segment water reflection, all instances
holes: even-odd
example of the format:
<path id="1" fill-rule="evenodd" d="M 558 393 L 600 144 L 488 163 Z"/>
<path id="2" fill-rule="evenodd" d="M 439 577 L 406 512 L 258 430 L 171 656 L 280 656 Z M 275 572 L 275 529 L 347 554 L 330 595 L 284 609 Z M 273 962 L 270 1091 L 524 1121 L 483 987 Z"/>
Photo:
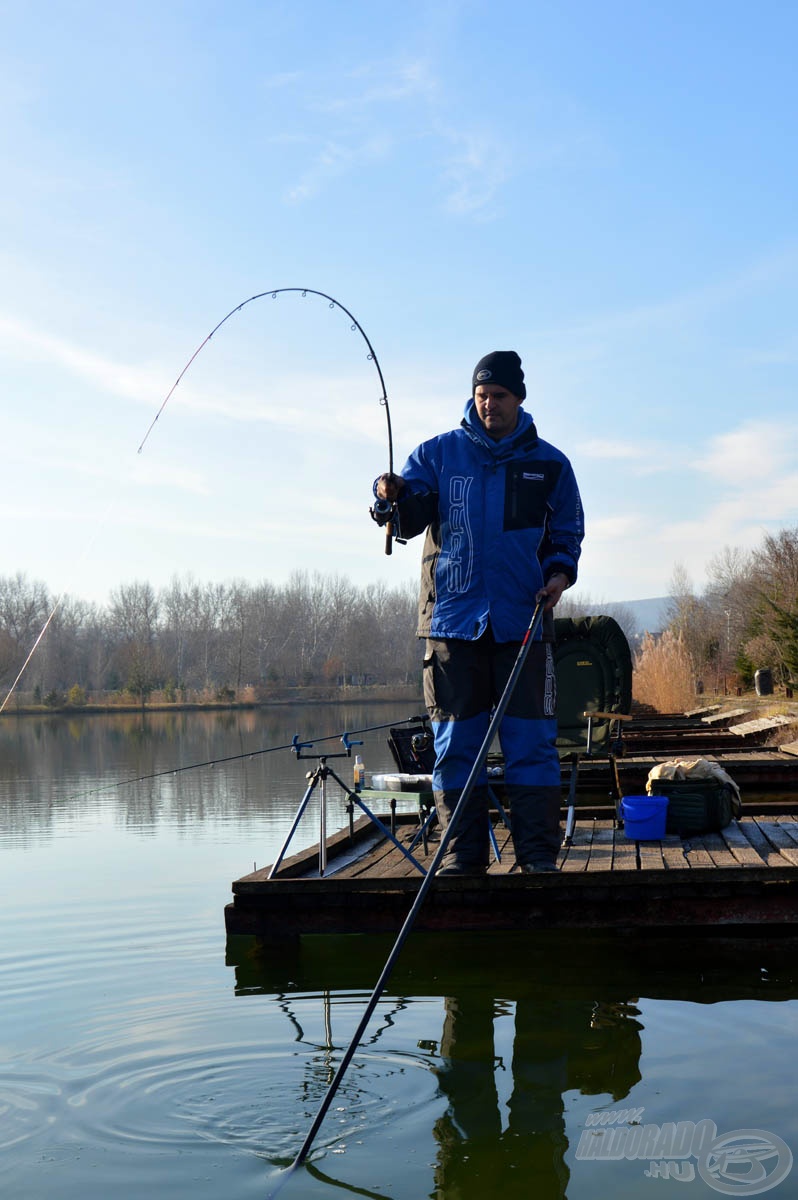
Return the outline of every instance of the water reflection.
<path id="1" fill-rule="evenodd" d="M 0 828 L 18 840 L 44 835 L 52 838 L 59 817 L 69 810 L 110 809 L 124 825 L 149 829 L 161 821 L 196 827 L 208 816 L 226 820 L 260 814 L 266 809 L 295 809 L 305 788 L 305 773 L 311 763 L 297 760 L 289 748 L 296 733 L 303 740 L 318 739 L 318 753 L 341 751 L 338 739 L 343 732 L 407 719 L 414 710 L 411 705 L 353 703 L 328 705 L 290 705 L 253 710 L 194 712 L 147 712 L 76 716 L 4 717 L 0 721 Z M 369 770 L 384 770 L 392 765 L 385 732 L 374 732 L 363 736 Z M 349 761 L 341 759 L 341 774 L 348 779 L 352 769 Z"/>
<path id="2" fill-rule="evenodd" d="M 392 938 L 305 938 L 293 953 L 276 956 L 252 939 L 229 939 L 225 966 L 223 911 L 231 881 L 279 848 L 305 787 L 305 765 L 287 752 L 221 766 L 223 756 L 374 723 L 374 706 L 239 713 L 156 714 L 93 718 L 10 718 L 0 721 L 0 896 L 7 917 L 0 952 L 0 1139 L 5 1197 L 99 1200 L 136 1191 L 172 1200 L 218 1200 L 219 1196 L 264 1197 L 274 1166 L 292 1162 L 391 949 Z M 642 1164 L 581 1161 L 576 1152 L 590 1112 L 651 1104 L 650 1120 L 712 1118 L 723 1132 L 752 1126 L 772 1131 L 798 1147 L 793 1070 L 796 1004 L 795 952 L 754 942 L 719 957 L 716 944 L 693 951 L 686 943 L 549 936 L 446 937 L 417 934 L 410 937 L 304 1172 L 296 1174 L 284 1196 L 322 1199 L 346 1193 L 410 1200 L 427 1197 L 562 1196 L 565 1167 L 568 1197 L 648 1195 Z M 204 759 L 221 765 L 128 787 L 117 782 Z M 369 734 L 364 757 L 371 771 L 390 765 L 385 733 Z M 480 1076 L 484 1106 L 472 1105 L 469 1071 Z M 409 713 L 399 706 L 376 713 L 395 723 Z"/>
<path id="3" fill-rule="evenodd" d="M 517 1005 L 511 1070 L 513 1084 L 508 1106 L 508 1122 L 504 1129 L 496 1083 L 494 1036 L 495 1004 L 486 997 L 446 997 L 446 1013 L 440 1048 L 441 1065 L 435 1071 L 448 1107 L 433 1129 L 439 1149 L 434 1178 L 438 1195 L 450 1196 L 473 1195 L 475 1186 L 483 1196 L 490 1185 L 503 1194 L 514 1194 L 518 1186 L 546 1197 L 564 1197 L 569 1174 L 563 1157 L 568 1144 L 565 1132 L 563 1094 L 566 1089 L 569 1051 L 564 1007 L 525 1003 Z M 523 1139 L 525 1165 L 524 1179 L 517 1179 L 519 1139 Z"/>
<path id="4" fill-rule="evenodd" d="M 427 1125 L 414 1136 L 434 1142 L 433 1195 L 448 1200 L 483 1200 L 486 1195 L 560 1200 L 567 1194 L 577 1128 L 571 1115 L 569 1155 L 568 1110 L 602 1111 L 640 1107 L 644 1024 L 639 996 L 712 1004 L 749 997 L 765 1000 L 792 999 L 797 994 L 794 975 L 781 945 L 715 941 L 690 943 L 684 940 L 561 936 L 548 934 L 446 937 L 413 934 L 400 957 L 375 1028 L 367 1033 L 369 1045 L 379 1041 L 384 1055 L 386 1033 L 396 1024 L 390 1040 L 402 1039 L 397 1029 L 407 1021 L 417 1034 L 415 1062 L 433 1082 L 433 1103 L 416 1083 L 420 1117 Z M 391 947 L 389 938 L 306 938 L 292 951 L 278 954 L 253 938 L 228 938 L 227 961 L 234 968 L 236 996 L 280 992 L 283 1011 L 290 1014 L 292 992 L 305 999 L 315 991 L 325 997 L 325 1041 L 303 1065 L 302 1091 L 321 1101 L 347 1040 L 331 1028 L 329 997 L 347 993 L 350 1007 L 364 1004 Z M 347 1103 L 364 1112 L 361 1082 L 352 1080 Z M 320 1133 L 319 1150 L 334 1148 L 338 1131 L 331 1125 Z M 383 1096 L 396 1085 L 394 1079 L 379 1088 Z M 332 1170 L 324 1153 L 316 1163 Z M 434 1004 L 420 1002 L 423 997 L 438 997 Z"/>

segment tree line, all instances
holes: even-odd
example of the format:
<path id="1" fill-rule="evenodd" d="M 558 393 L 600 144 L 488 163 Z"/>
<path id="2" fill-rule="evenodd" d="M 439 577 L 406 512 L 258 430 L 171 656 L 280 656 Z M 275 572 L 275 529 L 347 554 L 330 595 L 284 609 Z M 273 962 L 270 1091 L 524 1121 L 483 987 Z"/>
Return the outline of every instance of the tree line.
<path id="1" fill-rule="evenodd" d="M 421 685 L 422 644 L 416 639 L 417 589 L 413 582 L 390 588 L 380 582 L 357 588 L 345 576 L 297 572 L 283 585 L 264 582 L 205 583 L 176 579 L 160 591 L 141 581 L 119 585 L 104 607 L 67 596 L 57 602 L 45 585 L 20 574 L 0 578 L 0 688 L 8 690 L 55 607 L 46 632 L 19 685 L 17 701 L 59 705 L 125 692 L 143 703 L 156 692 L 166 701 L 208 699 L 261 701 L 285 688 L 320 686 L 330 689 L 368 685 Z M 716 691 L 736 684 L 751 687 L 757 669 L 771 669 L 775 684 L 798 681 L 798 526 L 765 536 L 753 551 L 726 547 L 707 565 L 707 586 L 697 590 L 682 565 L 676 567 L 671 581 L 667 631 L 687 654 L 694 678 Z M 556 615 L 576 617 L 600 611 L 586 595 L 564 596 Z M 636 633 L 632 613 L 614 612 L 630 640 Z"/>
<path id="2" fill-rule="evenodd" d="M 141 580 L 118 586 L 104 607 L 66 595 L 57 604 L 46 585 L 20 574 L 0 578 L 0 687 L 9 688 L 55 607 L 45 634 L 19 684 L 18 701 L 56 705 L 81 703 L 123 691 L 143 703 L 157 692 L 165 701 L 217 700 L 263 700 L 280 689 L 322 684 L 327 687 L 420 683 L 421 648 L 416 638 L 417 587 L 407 584 L 390 588 L 378 582 L 359 588 L 344 577 L 297 572 L 283 585 L 261 582 L 205 583 L 176 579 L 160 590 Z"/>
<path id="3" fill-rule="evenodd" d="M 722 688 L 724 681 L 750 687 L 758 670 L 770 670 L 774 684 L 793 684 L 798 678 L 798 526 L 765 535 L 759 545 L 751 551 L 726 547 L 708 563 L 706 587 L 697 591 L 683 566 L 676 567 L 671 583 L 668 616 L 670 633 L 680 638 L 689 655 L 695 675 L 714 688 Z"/>

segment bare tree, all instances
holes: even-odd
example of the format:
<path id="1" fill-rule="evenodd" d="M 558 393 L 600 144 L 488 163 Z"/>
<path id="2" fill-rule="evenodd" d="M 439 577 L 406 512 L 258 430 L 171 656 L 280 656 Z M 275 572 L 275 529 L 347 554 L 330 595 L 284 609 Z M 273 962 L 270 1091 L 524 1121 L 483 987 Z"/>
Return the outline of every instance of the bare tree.
<path id="1" fill-rule="evenodd" d="M 150 693 L 162 682 L 162 660 L 157 642 L 159 607 L 154 589 L 145 581 L 122 585 L 111 594 L 111 622 L 117 637 L 116 661 L 119 673 L 129 691 L 139 697 L 143 708 Z"/>
<path id="2" fill-rule="evenodd" d="M 756 600 L 751 622 L 751 637 L 748 644 L 749 658 L 753 649 L 761 658 L 769 658 L 769 662 L 760 661 L 753 665 L 774 667 L 785 682 L 798 678 L 798 526 L 765 537 L 761 546 L 753 555 L 753 594 Z"/>

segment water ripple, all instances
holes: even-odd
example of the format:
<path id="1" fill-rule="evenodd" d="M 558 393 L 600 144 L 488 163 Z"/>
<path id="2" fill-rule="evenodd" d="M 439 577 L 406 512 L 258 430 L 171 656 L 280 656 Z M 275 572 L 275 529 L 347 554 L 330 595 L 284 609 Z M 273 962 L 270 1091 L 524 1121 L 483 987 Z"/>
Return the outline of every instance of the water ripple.
<path id="1" fill-rule="evenodd" d="M 93 1152 L 123 1148 L 184 1153 L 201 1142 L 230 1146 L 280 1165 L 291 1162 L 331 1082 L 342 1049 L 323 1042 L 324 1021 L 315 1010 L 319 997 L 291 997 L 309 1032 L 289 1039 L 272 1002 L 256 1007 L 244 1024 L 267 1024 L 272 1040 L 235 1039 L 210 1041 L 210 1026 L 215 1014 L 207 1000 L 188 998 L 178 1011 L 162 1004 L 128 1027 L 110 1020 L 92 1039 L 35 1061 L 0 1064 L 0 1151 L 25 1140 L 38 1139 L 44 1151 L 67 1145 L 91 1145 Z M 367 1129 L 370 1136 L 390 1128 L 398 1113 L 421 1101 L 418 1079 L 427 1076 L 428 1101 L 434 1096 L 434 1083 L 422 1056 L 365 1051 L 358 1053 L 340 1088 L 318 1140 L 319 1150 L 335 1146 L 337 1154 Z M 397 1077 L 399 1085 L 384 1086 L 387 1075 Z M 319 1039 L 314 1041 L 309 1027 L 316 1022 Z M 351 995 L 344 1004 L 353 1009 Z"/>

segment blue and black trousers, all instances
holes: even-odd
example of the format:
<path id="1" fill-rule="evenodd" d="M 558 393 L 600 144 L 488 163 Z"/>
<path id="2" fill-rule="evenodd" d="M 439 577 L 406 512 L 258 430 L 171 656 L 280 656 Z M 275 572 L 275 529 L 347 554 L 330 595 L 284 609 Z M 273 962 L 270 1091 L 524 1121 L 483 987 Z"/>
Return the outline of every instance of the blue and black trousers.
<path id="1" fill-rule="evenodd" d="M 509 808 L 517 863 L 554 863 L 561 843 L 559 817 L 561 788 L 559 756 L 557 752 L 556 679 L 551 642 L 533 642 L 497 733 L 504 760 L 505 795 Z M 490 628 L 476 641 L 427 639 L 423 673 L 425 701 L 432 724 L 436 757 L 432 780 L 437 814 L 442 827 L 447 827 L 485 738 L 492 712 L 502 695 L 517 658 L 521 642 L 496 643 Z M 487 770 L 485 766 L 450 839 L 443 865 L 469 873 L 485 870 L 489 856 Z"/>

